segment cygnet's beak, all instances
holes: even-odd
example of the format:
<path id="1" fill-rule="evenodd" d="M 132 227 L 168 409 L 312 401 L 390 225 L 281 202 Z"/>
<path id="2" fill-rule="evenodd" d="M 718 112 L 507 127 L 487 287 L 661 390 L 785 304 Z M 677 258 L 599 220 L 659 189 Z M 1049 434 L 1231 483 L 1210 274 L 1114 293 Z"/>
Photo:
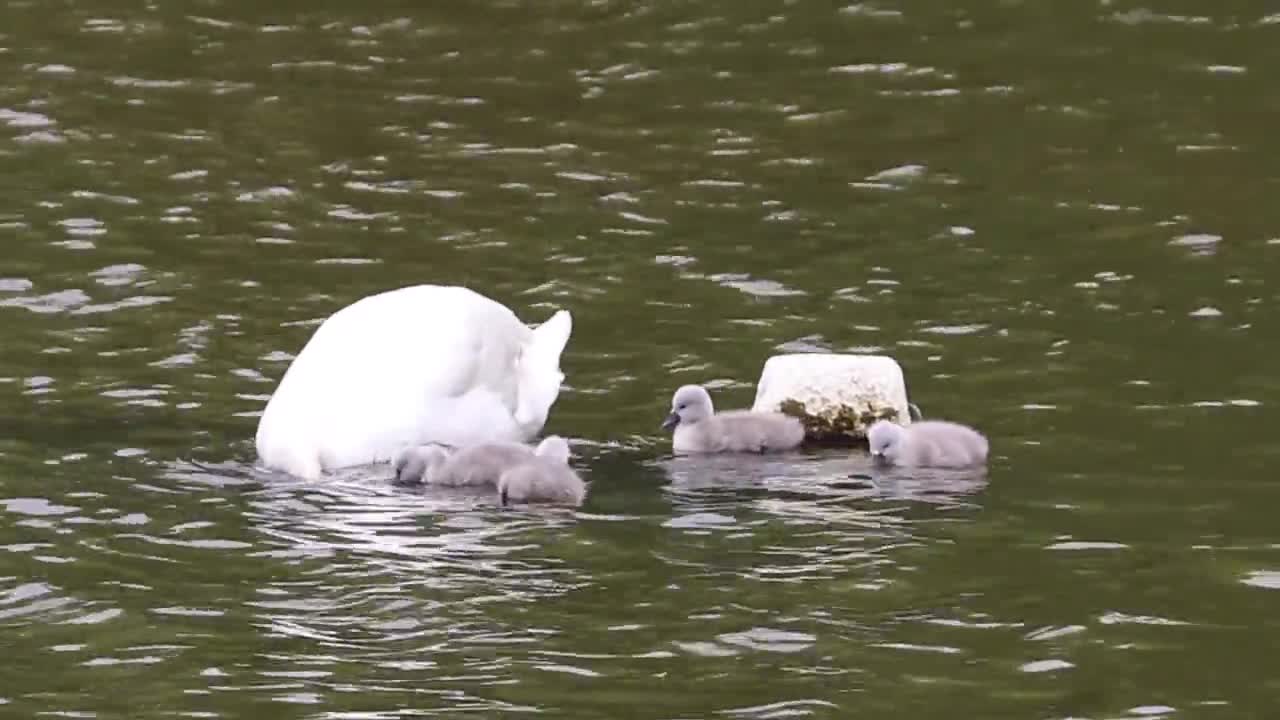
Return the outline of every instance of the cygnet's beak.
<path id="1" fill-rule="evenodd" d="M 675 428 L 680 423 L 680 417 L 677 412 L 672 411 L 665 419 L 661 425 L 662 429 L 669 431 Z"/>

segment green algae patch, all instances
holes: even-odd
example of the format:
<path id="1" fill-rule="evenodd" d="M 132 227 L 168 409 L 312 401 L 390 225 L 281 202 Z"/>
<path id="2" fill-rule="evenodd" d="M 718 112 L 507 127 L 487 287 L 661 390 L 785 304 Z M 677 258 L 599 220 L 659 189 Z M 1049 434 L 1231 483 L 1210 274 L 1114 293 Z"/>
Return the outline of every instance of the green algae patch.
<path id="1" fill-rule="evenodd" d="M 843 403 L 824 408 L 816 412 L 809 412 L 804 403 L 793 399 L 784 399 L 779 405 L 780 412 L 801 420 L 806 432 L 806 442 L 821 444 L 850 445 L 865 445 L 867 428 L 878 420 L 898 421 L 898 411 L 889 406 L 879 406 L 869 403 L 861 407 L 855 407 Z"/>

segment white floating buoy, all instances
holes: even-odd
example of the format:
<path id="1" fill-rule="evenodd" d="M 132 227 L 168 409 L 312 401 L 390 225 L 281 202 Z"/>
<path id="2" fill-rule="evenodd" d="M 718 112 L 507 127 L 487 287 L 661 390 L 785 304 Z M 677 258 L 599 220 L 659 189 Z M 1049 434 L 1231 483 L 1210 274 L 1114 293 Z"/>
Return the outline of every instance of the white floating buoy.
<path id="1" fill-rule="evenodd" d="M 764 364 L 752 411 L 787 413 L 800 418 L 804 424 L 808 441 L 865 440 L 867 428 L 876 420 L 887 419 L 907 426 L 913 419 L 902 369 L 893 358 L 887 356 L 803 353 L 773 356 Z"/>

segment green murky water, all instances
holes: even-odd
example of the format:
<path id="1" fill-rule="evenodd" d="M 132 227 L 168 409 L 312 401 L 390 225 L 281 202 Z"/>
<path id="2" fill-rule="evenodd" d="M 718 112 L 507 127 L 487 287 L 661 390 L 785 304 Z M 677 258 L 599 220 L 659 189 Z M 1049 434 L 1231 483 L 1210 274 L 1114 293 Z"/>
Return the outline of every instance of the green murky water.
<path id="1" fill-rule="evenodd" d="M 540 713 L 556 718 L 1009 717 L 1265 717 L 1280 698 L 1273 668 L 1280 569 L 1277 411 L 1275 262 L 1280 249 L 1277 78 L 1280 18 L 1266 2 L 1080 3 L 546 2 L 250 4 L 210 1 L 170 4 L 5 2 L 0 18 L 0 627 L 9 658 L 0 669 L 0 716 L 379 718 Z M 361 295 L 417 282 L 464 283 L 507 303 L 532 322 L 566 306 L 576 317 L 564 391 L 547 429 L 571 436 L 593 492 L 579 514 L 502 512 L 470 499 L 407 492 L 358 473 L 313 486 L 253 471 L 256 412 L 316 321 Z M 767 356 L 805 348 L 895 355 L 926 415 L 967 420 L 990 433 L 995 455 L 986 483 L 901 475 L 864 482 L 865 460 L 830 451 L 759 463 L 673 461 L 657 428 L 675 385 L 712 382 L 724 407 L 748 405 Z"/>

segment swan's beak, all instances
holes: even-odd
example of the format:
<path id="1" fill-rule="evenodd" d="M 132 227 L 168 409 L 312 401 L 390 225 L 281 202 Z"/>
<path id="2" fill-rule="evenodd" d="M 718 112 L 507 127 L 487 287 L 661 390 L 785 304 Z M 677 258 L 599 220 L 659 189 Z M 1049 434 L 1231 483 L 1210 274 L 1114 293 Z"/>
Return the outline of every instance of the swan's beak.
<path id="1" fill-rule="evenodd" d="M 675 428 L 680 423 L 680 416 L 673 410 L 665 419 L 661 425 L 662 429 L 669 431 Z"/>

